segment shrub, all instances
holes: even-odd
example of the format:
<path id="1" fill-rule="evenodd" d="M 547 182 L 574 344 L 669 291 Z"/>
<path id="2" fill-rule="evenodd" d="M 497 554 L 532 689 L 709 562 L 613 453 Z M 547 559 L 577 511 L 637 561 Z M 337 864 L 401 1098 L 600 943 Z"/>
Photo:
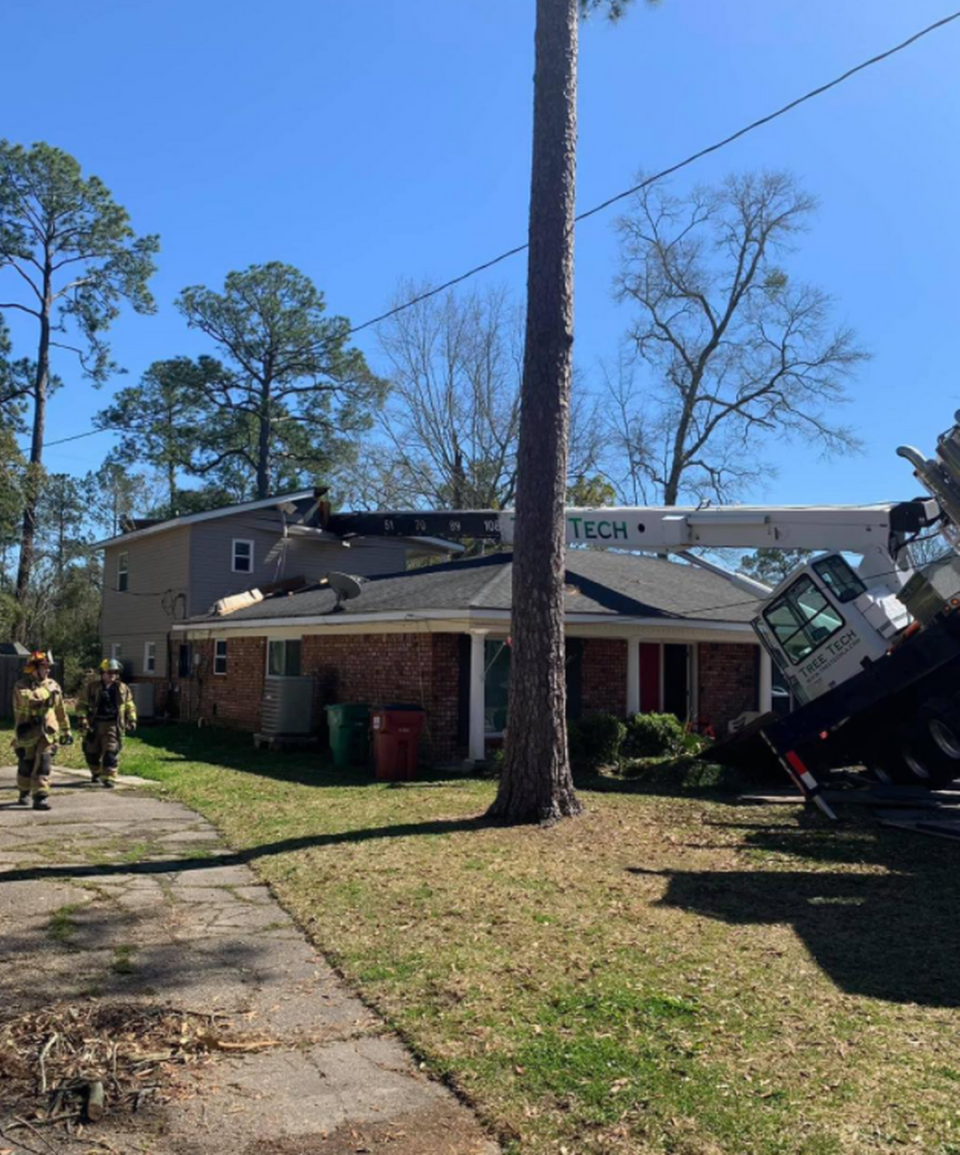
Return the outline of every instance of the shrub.
<path id="1" fill-rule="evenodd" d="M 623 722 L 612 714 L 599 713 L 568 724 L 568 739 L 570 759 L 573 766 L 590 767 L 617 764 L 627 730 Z"/>
<path id="2" fill-rule="evenodd" d="M 683 751 L 685 747 L 686 734 L 682 725 L 673 714 L 635 714 L 627 720 L 626 737 L 622 747 L 624 755 L 630 757 L 653 757 L 675 755 Z"/>
<path id="3" fill-rule="evenodd" d="M 502 777 L 505 755 L 504 747 L 500 746 L 495 748 L 490 752 L 482 769 L 478 768 L 476 772 L 476 776 L 481 777 L 498 778 Z"/>

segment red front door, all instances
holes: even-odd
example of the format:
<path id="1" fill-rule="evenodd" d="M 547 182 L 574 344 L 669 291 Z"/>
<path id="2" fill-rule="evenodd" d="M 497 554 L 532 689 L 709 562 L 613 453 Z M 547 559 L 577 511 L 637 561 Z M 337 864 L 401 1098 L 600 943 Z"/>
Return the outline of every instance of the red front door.
<path id="1" fill-rule="evenodd" d="M 661 706 L 660 690 L 661 672 L 661 646 L 656 643 L 641 643 L 639 649 L 640 693 L 640 708 L 642 713 L 653 713 L 660 712 Z"/>

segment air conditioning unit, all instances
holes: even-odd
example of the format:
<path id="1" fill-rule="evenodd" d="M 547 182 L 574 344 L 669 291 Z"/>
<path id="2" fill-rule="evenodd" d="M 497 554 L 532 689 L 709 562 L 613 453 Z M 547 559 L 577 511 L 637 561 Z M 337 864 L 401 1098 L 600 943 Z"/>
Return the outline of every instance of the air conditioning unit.
<path id="1" fill-rule="evenodd" d="M 262 701 L 260 732 L 266 737 L 297 736 L 307 736 L 313 732 L 313 704 L 314 682 L 311 676 L 295 677 L 266 677 Z"/>
<path id="2" fill-rule="evenodd" d="M 138 718 L 152 718 L 155 714 L 155 684 L 151 682 L 131 682 L 129 686 L 137 712 Z"/>

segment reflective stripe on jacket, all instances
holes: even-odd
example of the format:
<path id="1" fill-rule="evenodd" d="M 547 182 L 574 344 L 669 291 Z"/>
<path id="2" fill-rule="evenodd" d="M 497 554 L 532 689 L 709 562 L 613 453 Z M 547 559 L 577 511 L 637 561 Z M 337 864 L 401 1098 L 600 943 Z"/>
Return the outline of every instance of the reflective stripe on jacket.
<path id="1" fill-rule="evenodd" d="M 60 732 L 70 733 L 70 725 L 59 684 L 51 677 L 41 681 L 26 675 L 17 681 L 13 693 L 13 708 L 15 731 L 14 746 L 33 745 L 43 737 L 53 741 Z"/>
<path id="2" fill-rule="evenodd" d="M 85 719 L 92 725 L 96 720 L 98 702 L 103 683 L 99 676 L 87 682 L 77 701 L 76 711 L 78 718 Z M 136 725 L 137 721 L 136 707 L 129 686 L 118 680 L 113 684 L 117 687 L 118 701 L 118 723 L 125 729 Z"/>

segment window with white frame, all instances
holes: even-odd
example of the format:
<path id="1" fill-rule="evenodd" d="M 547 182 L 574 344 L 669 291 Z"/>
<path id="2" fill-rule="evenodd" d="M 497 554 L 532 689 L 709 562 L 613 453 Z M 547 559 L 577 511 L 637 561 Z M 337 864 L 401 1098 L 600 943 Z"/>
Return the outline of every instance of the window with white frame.
<path id="1" fill-rule="evenodd" d="M 267 676 L 299 676 L 301 672 L 301 643 L 299 639 L 268 640 L 267 655 Z"/>
<path id="2" fill-rule="evenodd" d="M 232 571 L 239 573 L 252 573 L 254 568 L 254 541 L 246 539 L 232 539 Z"/>
<path id="3" fill-rule="evenodd" d="M 122 647 L 121 643 L 112 643 L 110 647 L 110 659 L 120 661 L 122 654 Z"/>
<path id="4" fill-rule="evenodd" d="M 228 644 L 226 639 L 215 640 L 214 655 L 214 667 L 213 671 L 215 675 L 226 675 L 227 671 L 227 662 Z"/>
<path id="5" fill-rule="evenodd" d="M 125 551 L 119 554 L 117 560 L 117 592 L 125 592 L 128 588 L 128 553 Z"/>
<path id="6" fill-rule="evenodd" d="M 144 642 L 143 671 L 144 674 L 152 674 L 156 672 L 156 642 Z"/>

